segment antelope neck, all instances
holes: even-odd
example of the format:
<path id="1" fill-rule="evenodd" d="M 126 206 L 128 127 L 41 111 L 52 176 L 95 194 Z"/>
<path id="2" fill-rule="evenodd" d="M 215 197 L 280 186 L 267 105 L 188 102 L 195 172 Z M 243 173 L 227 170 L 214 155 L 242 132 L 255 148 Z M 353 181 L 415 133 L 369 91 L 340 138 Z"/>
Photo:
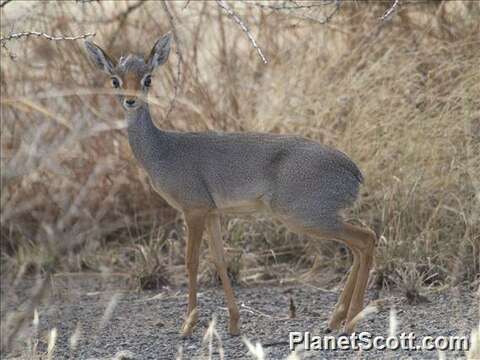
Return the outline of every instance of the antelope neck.
<path id="1" fill-rule="evenodd" d="M 152 120 L 149 109 L 148 104 L 144 104 L 135 110 L 136 111 L 127 112 L 126 117 L 128 126 L 127 129 L 129 143 L 134 155 L 146 170 L 150 172 L 158 161 L 159 155 L 160 155 L 167 150 L 162 144 L 166 145 L 167 136 L 165 132 L 156 127 Z"/>

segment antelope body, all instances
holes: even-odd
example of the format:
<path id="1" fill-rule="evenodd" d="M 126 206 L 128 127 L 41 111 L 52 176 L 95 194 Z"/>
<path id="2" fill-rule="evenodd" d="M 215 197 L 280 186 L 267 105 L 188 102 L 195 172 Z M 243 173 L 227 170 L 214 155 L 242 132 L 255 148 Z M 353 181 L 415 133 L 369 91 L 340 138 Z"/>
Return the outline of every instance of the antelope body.
<path id="1" fill-rule="evenodd" d="M 167 34 L 156 42 L 149 56 L 145 58 L 134 55 L 123 56 L 117 63 L 97 45 L 86 41 L 86 48 L 92 61 L 112 78 L 112 85 L 119 90 L 118 97 L 126 113 L 129 143 L 136 158 L 149 175 L 154 188 L 168 203 L 184 214 L 188 232 L 186 263 L 189 281 L 189 294 L 186 320 L 182 328 L 183 335 L 190 335 L 197 320 L 197 275 L 199 260 L 199 250 L 203 232 L 207 229 L 211 256 L 222 282 L 230 317 L 229 332 L 233 335 L 239 334 L 239 312 L 226 270 L 219 215 L 230 213 L 245 213 L 265 211 L 283 222 L 292 230 L 318 238 L 334 239 L 347 245 L 352 251 L 354 261 L 343 291 L 328 324 L 329 329 L 337 329 L 344 323 L 346 332 L 354 331 L 355 324 L 352 320 L 362 310 L 365 290 L 373 259 L 376 236 L 372 231 L 345 223 L 338 213 L 354 203 L 363 177 L 357 166 L 342 152 L 300 137 L 257 133 L 200 133 L 164 131 L 154 126 L 146 99 L 153 71 L 167 60 L 170 51 L 171 35 Z"/>

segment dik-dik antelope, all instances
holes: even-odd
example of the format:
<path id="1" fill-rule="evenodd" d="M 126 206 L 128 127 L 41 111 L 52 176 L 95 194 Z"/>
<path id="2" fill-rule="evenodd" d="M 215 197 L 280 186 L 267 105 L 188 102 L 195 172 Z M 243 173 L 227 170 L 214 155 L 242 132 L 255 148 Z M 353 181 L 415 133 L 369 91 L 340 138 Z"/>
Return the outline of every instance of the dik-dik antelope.
<path id="1" fill-rule="evenodd" d="M 338 212 L 354 204 L 363 178 L 359 168 L 343 153 L 302 137 L 259 133 L 172 132 L 157 128 L 152 120 L 147 99 L 148 91 L 153 84 L 154 70 L 168 60 L 172 39 L 171 34 L 166 34 L 155 43 L 149 55 L 145 57 L 131 54 L 115 60 L 97 45 L 88 41 L 84 44 L 93 63 L 110 77 L 112 86 L 118 90 L 117 96 L 125 112 L 128 125 L 128 139 L 135 157 L 148 174 L 155 189 L 169 204 L 183 213 L 188 231 L 186 266 L 188 274 L 188 307 L 182 333 L 185 337 L 191 334 L 197 320 L 197 274 L 199 262 L 199 251 L 203 233 L 206 227 L 212 259 L 222 282 L 229 313 L 229 334 L 239 335 L 239 312 L 227 272 L 221 233 L 220 216 L 224 214 L 266 211 L 294 231 L 320 239 L 334 239 L 347 245 L 353 253 L 353 264 L 344 288 L 328 324 L 329 329 L 338 329 L 344 321 L 344 331 L 353 332 L 355 325 L 352 320 L 363 308 L 364 295 L 373 259 L 376 237 L 373 231 L 345 223 Z"/>

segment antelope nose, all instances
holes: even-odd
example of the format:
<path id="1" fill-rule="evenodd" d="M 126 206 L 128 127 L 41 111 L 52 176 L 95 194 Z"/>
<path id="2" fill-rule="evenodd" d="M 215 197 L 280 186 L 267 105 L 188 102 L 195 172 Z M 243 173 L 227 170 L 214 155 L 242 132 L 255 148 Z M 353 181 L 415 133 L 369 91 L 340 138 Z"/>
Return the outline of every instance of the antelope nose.
<path id="1" fill-rule="evenodd" d="M 133 106 L 135 103 L 135 99 L 128 99 L 124 101 L 126 102 L 125 103 L 129 106 Z"/>

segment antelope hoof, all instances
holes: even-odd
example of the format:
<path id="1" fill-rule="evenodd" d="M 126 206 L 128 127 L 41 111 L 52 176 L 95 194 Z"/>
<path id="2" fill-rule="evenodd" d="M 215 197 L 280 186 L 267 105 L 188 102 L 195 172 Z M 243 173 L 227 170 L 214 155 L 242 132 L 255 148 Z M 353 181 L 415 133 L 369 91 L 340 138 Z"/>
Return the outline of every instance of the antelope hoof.
<path id="1" fill-rule="evenodd" d="M 342 332 L 342 335 L 348 335 L 352 334 L 355 330 L 355 325 L 351 320 L 350 322 L 346 322 Z"/>
<path id="2" fill-rule="evenodd" d="M 196 325 L 198 321 L 198 311 L 196 307 L 191 311 L 187 312 L 187 317 L 183 323 L 181 333 L 182 337 L 186 337 L 191 336 Z"/>
<path id="3" fill-rule="evenodd" d="M 181 335 L 182 338 L 184 338 L 192 336 L 194 325 L 190 323 L 185 322 L 182 326 Z"/>
<path id="4" fill-rule="evenodd" d="M 345 317 L 343 314 L 334 314 L 330 320 L 329 321 L 327 327 L 328 332 L 331 332 L 339 329 Z"/>
<path id="5" fill-rule="evenodd" d="M 232 336 L 236 336 L 240 335 L 240 331 L 239 328 L 238 323 L 234 322 L 236 323 L 229 323 L 229 330 L 228 330 L 230 335 Z"/>

